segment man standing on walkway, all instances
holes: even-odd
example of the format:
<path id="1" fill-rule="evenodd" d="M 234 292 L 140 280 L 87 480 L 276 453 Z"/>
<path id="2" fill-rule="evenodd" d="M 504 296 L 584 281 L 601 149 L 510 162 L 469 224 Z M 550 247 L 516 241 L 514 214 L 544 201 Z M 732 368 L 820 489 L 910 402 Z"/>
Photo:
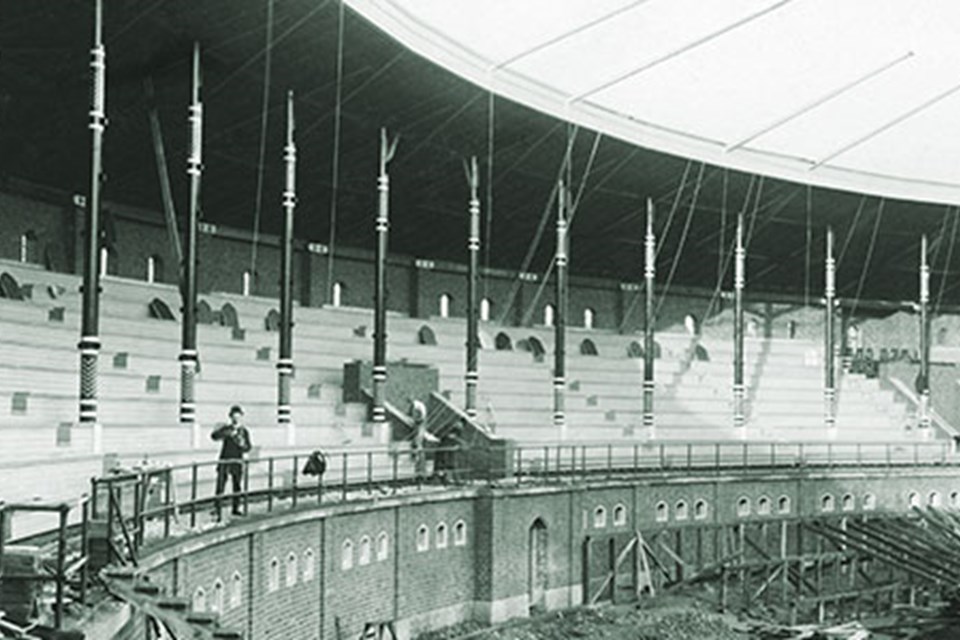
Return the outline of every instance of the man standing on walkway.
<path id="1" fill-rule="evenodd" d="M 235 405 L 230 408 L 229 415 L 230 422 L 219 427 L 212 433 L 211 438 L 216 441 L 221 441 L 221 449 L 217 468 L 216 493 L 218 497 L 215 510 L 219 518 L 220 506 L 219 496 L 223 494 L 228 474 L 232 481 L 232 514 L 237 516 L 242 515 L 240 507 L 240 498 L 244 469 L 244 454 L 251 450 L 252 444 L 248 429 L 242 424 L 243 410 L 239 405 Z"/>

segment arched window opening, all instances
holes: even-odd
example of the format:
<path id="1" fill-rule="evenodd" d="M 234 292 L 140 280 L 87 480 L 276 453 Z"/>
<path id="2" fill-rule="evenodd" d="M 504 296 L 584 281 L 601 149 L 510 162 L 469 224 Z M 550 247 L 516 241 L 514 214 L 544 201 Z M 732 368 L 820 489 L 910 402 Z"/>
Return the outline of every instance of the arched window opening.
<path id="1" fill-rule="evenodd" d="M 687 314 L 684 318 L 684 329 L 687 334 L 692 336 L 699 335 L 700 329 L 699 321 L 695 315 L 691 314 Z"/>
<path id="2" fill-rule="evenodd" d="M 545 304 L 543 311 L 543 322 L 544 326 L 551 327 L 554 325 L 555 311 L 555 307 L 551 304 Z"/>
<path id="3" fill-rule="evenodd" d="M 152 255 L 147 258 L 146 269 L 146 281 L 149 283 L 153 283 L 162 282 L 164 279 L 164 271 L 162 258 L 157 255 Z"/>
<path id="4" fill-rule="evenodd" d="M 315 577 L 315 556 L 314 551 L 310 548 L 305 550 L 303 557 L 303 582 L 309 582 Z"/>
<path id="5" fill-rule="evenodd" d="M 334 282 L 332 286 L 331 299 L 331 305 L 336 308 L 337 307 L 341 307 L 343 303 L 343 297 L 344 287 L 343 283 L 339 282 Z"/>
<path id="6" fill-rule="evenodd" d="M 596 528 L 601 528 L 606 527 L 606 519 L 607 521 L 606 511 L 605 507 L 599 506 L 595 508 L 593 516 L 593 526 Z"/>
<path id="7" fill-rule="evenodd" d="M 241 292 L 243 296 L 250 296 L 252 292 L 252 288 L 253 280 L 251 271 L 245 270 L 242 275 L 242 292 Z"/>
<path id="8" fill-rule="evenodd" d="M 417 529 L 416 542 L 416 548 L 418 552 L 424 552 L 429 550 L 429 529 L 425 524 L 421 524 Z"/>
<path id="9" fill-rule="evenodd" d="M 448 318 L 450 315 L 450 306 L 452 299 L 450 295 L 446 293 L 442 293 L 439 298 L 439 317 L 444 318 Z"/>
<path id="10" fill-rule="evenodd" d="M 455 546 L 464 546 L 467 542 L 467 529 L 466 524 L 462 519 L 456 522 L 454 529 L 454 542 Z"/>
<path id="11" fill-rule="evenodd" d="M 441 549 L 447 548 L 448 544 L 448 533 L 447 526 L 443 521 L 437 525 L 436 532 L 436 548 Z"/>
<path id="12" fill-rule="evenodd" d="M 593 309 L 589 308 L 585 308 L 583 312 L 583 324 L 584 328 L 589 329 L 593 329 L 595 320 L 595 313 Z"/>
<path id="13" fill-rule="evenodd" d="M 345 571 L 353 568 L 353 544 L 351 540 L 347 539 L 342 543 L 341 556 L 341 569 Z"/>
<path id="14" fill-rule="evenodd" d="M 769 498 L 765 496 L 761 496 L 758 500 L 757 505 L 757 513 L 760 515 L 769 515 L 771 512 L 771 502 Z"/>
<path id="15" fill-rule="evenodd" d="M 866 493 L 863 498 L 863 510 L 867 511 L 871 511 L 876 509 L 876 496 L 871 493 Z"/>
<path id="16" fill-rule="evenodd" d="M 689 515 L 687 502 L 684 500 L 679 500 L 675 506 L 675 519 L 679 521 L 683 521 L 687 520 Z"/>
<path id="17" fill-rule="evenodd" d="M 359 542 L 358 559 L 358 565 L 363 566 L 367 565 L 371 562 L 372 552 L 372 544 L 370 538 L 367 536 L 362 536 Z"/>
<path id="18" fill-rule="evenodd" d="M 280 581 L 279 577 L 280 565 L 278 558 L 272 558 L 270 562 L 267 579 L 267 588 L 268 592 L 274 592 L 278 590 Z"/>
<path id="19" fill-rule="evenodd" d="M 932 507 L 940 507 L 942 502 L 941 496 L 938 491 L 934 491 L 929 494 L 928 499 L 928 505 Z"/>
<path id="20" fill-rule="evenodd" d="M 489 298 L 482 298 L 480 302 L 479 311 L 479 319 L 485 322 L 490 321 L 491 317 L 491 313 L 492 303 Z"/>
<path id="21" fill-rule="evenodd" d="M 655 517 L 657 522 L 666 522 L 669 518 L 669 512 L 668 507 L 666 503 L 661 501 L 662 502 L 658 502 L 655 508 Z"/>
<path id="22" fill-rule="evenodd" d="M 920 497 L 918 493 L 914 491 L 909 493 L 908 500 L 908 504 L 910 508 L 920 508 Z"/>
<path id="23" fill-rule="evenodd" d="M 231 579 L 231 587 L 229 603 L 231 609 L 241 606 L 242 602 L 242 577 L 239 572 L 234 572 L 234 573 Z"/>
<path id="24" fill-rule="evenodd" d="M 791 502 L 789 496 L 781 496 L 778 501 L 778 513 L 783 514 L 789 514 L 791 510 Z"/>
<path id="25" fill-rule="evenodd" d="M 213 612 L 220 613 L 224 613 L 225 593 L 224 585 L 221 580 L 217 579 L 214 584 L 212 598 L 212 602 L 210 603 L 210 607 Z"/>
<path id="26" fill-rule="evenodd" d="M 287 557 L 286 563 L 285 582 L 285 586 L 290 587 L 296 584 L 297 578 L 297 557 L 295 553 L 290 552 Z"/>
<path id="27" fill-rule="evenodd" d="M 852 494 L 844 494 L 841 500 L 841 507 L 842 511 L 853 511 L 855 508 L 855 500 Z"/>
<path id="28" fill-rule="evenodd" d="M 207 608 L 207 600 L 205 591 L 202 587 L 198 587 L 194 592 L 192 600 L 192 609 L 194 612 L 201 613 L 206 612 Z"/>
<path id="29" fill-rule="evenodd" d="M 104 276 L 112 272 L 109 269 L 114 268 L 112 258 L 111 251 L 106 247 L 100 247 L 100 276 Z"/>
<path id="30" fill-rule="evenodd" d="M 708 516 L 708 505 L 706 501 L 700 498 L 695 504 L 694 509 L 694 515 L 695 519 L 700 520 L 706 519 Z"/>
<path id="31" fill-rule="evenodd" d="M 956 491 L 952 491 L 950 495 L 950 506 L 954 508 L 960 507 L 960 492 Z"/>
<path id="32" fill-rule="evenodd" d="M 38 257 L 36 249 L 37 241 L 36 234 L 32 231 L 27 231 L 20 236 L 19 255 L 19 261 L 22 263 L 36 262 Z"/>
<path id="33" fill-rule="evenodd" d="M 381 532 L 378 536 L 377 540 L 376 561 L 383 561 L 387 559 L 389 555 L 389 535 L 385 532 Z"/>
<path id="34" fill-rule="evenodd" d="M 834 498 L 831 494 L 827 494 L 821 497 L 821 512 L 833 512 L 835 509 L 835 502 Z"/>
<path id="35" fill-rule="evenodd" d="M 745 517 L 751 515 L 751 508 L 750 499 L 746 496 L 739 498 L 737 503 L 736 512 L 738 517 Z"/>
<path id="36" fill-rule="evenodd" d="M 626 525 L 627 521 L 627 515 L 626 508 L 623 504 L 619 504 L 615 506 L 613 513 L 613 522 L 614 526 L 622 526 Z"/>

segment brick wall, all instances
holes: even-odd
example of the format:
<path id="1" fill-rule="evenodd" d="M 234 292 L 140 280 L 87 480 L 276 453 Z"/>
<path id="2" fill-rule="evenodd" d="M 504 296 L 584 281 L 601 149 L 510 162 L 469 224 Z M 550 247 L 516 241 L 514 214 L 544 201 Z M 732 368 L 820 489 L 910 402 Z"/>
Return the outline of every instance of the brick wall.
<path id="1" fill-rule="evenodd" d="M 871 495 L 877 509 L 908 510 L 912 494 L 923 505 L 935 499 L 948 506 L 960 495 L 960 473 L 949 468 L 923 470 L 787 471 L 757 477 L 697 476 L 597 483 L 593 485 L 454 490 L 297 511 L 199 534 L 140 560 L 152 578 L 170 592 L 192 600 L 201 587 L 211 607 L 218 581 L 224 583 L 224 623 L 245 630 L 252 640 L 279 638 L 320 638 L 357 637 L 367 622 L 394 621 L 403 639 L 424 630 L 470 618 L 494 621 L 528 614 L 530 582 L 530 530 L 540 520 L 548 532 L 546 606 L 554 609 L 581 603 L 584 540 L 597 540 L 594 553 L 603 553 L 603 544 L 612 537 L 627 539 L 638 529 L 646 539 L 679 551 L 685 558 L 710 558 L 724 541 L 696 524 L 742 524 L 762 530 L 776 525 L 781 506 L 789 516 L 822 513 L 825 496 L 831 495 L 834 511 L 842 515 L 847 495 L 851 512 L 863 512 Z M 233 575 L 241 576 L 239 600 L 233 598 Z M 288 582 L 287 569 L 291 553 L 296 561 Z"/>

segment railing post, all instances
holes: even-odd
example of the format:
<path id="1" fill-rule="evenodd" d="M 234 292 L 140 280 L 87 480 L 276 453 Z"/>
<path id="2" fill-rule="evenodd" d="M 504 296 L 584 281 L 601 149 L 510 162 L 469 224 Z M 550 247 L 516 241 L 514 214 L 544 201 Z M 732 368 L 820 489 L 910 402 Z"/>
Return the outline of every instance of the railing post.
<path id="1" fill-rule="evenodd" d="M 771 467 L 776 467 L 776 443 L 770 443 L 770 463 Z"/>
<path id="2" fill-rule="evenodd" d="M 142 473 L 134 483 L 134 492 L 133 521 L 135 529 L 132 538 L 132 544 L 139 546 L 143 529 L 142 506 L 142 501 L 146 493 L 146 488 L 143 481 L 147 477 L 147 473 Z M 121 518 L 124 517 L 121 510 Z"/>
<path id="3" fill-rule="evenodd" d="M 267 509 L 268 513 L 272 512 L 273 501 L 274 497 L 274 470 L 275 462 L 273 457 L 269 457 L 267 462 L 268 466 L 268 472 L 267 483 L 268 487 L 267 498 Z"/>
<path id="4" fill-rule="evenodd" d="M 516 449 L 517 456 L 516 465 L 516 476 L 517 484 L 522 484 L 522 475 L 523 471 L 522 467 L 523 463 L 523 450 L 521 446 Z"/>
<path id="5" fill-rule="evenodd" d="M 341 497 L 342 501 L 347 501 L 348 475 L 348 455 L 345 451 L 342 455 L 342 480 Z"/>
<path id="6" fill-rule="evenodd" d="M 113 524 L 114 504 L 112 484 L 107 480 L 108 493 L 107 498 L 107 512 L 106 523 L 107 529 L 106 536 L 108 544 L 107 545 L 107 549 L 108 565 L 113 559 Z"/>
<path id="7" fill-rule="evenodd" d="M 293 467 L 291 485 L 291 506 L 295 509 L 298 503 L 298 479 L 297 456 L 292 457 L 292 463 Z"/>
<path id="8" fill-rule="evenodd" d="M 243 504 L 243 512 L 244 516 L 247 516 L 249 512 L 249 497 L 250 475 L 250 461 L 244 458 L 242 462 L 243 468 L 243 494 L 242 498 Z"/>
<path id="9" fill-rule="evenodd" d="M 392 493 L 395 495 L 398 489 L 399 477 L 398 461 L 399 455 L 398 451 L 392 450 L 390 453 L 391 457 L 392 473 Z"/>
<path id="10" fill-rule="evenodd" d="M 195 461 L 191 466 L 191 495 L 190 524 L 191 528 L 195 528 L 196 524 L 196 516 L 198 493 L 198 466 Z"/>
<path id="11" fill-rule="evenodd" d="M 833 454 L 832 443 L 827 443 L 827 467 L 829 468 L 833 466 Z"/>
<path id="12" fill-rule="evenodd" d="M 743 443 L 742 446 L 742 464 L 741 462 L 743 468 L 747 468 L 749 466 L 748 447 L 748 443 Z"/>
<path id="13" fill-rule="evenodd" d="M 612 477 L 612 468 L 613 464 L 612 457 L 612 445 L 608 444 L 607 447 L 607 477 L 610 478 Z"/>
<path id="14" fill-rule="evenodd" d="M 80 547 L 81 557 L 85 560 L 80 568 L 79 600 L 81 604 L 86 604 L 86 597 L 88 574 L 89 552 L 89 531 L 90 505 L 89 501 L 85 500 L 82 503 L 81 526 L 81 540 Z M 3 531 L 2 509 L 0 509 L 0 531 Z M 0 535 L 0 558 L 2 558 L 2 535 Z"/>
<path id="15" fill-rule="evenodd" d="M 549 446 L 544 446 L 544 461 L 543 474 L 546 478 L 549 474 Z"/>
<path id="16" fill-rule="evenodd" d="M 69 510 L 69 506 L 65 505 L 61 505 L 59 511 L 59 523 L 57 549 L 56 570 L 56 596 L 54 616 L 54 625 L 57 630 L 62 629 L 65 570 L 65 565 L 67 549 L 67 519 Z"/>
<path id="17" fill-rule="evenodd" d="M 887 467 L 892 466 L 891 445 L 888 443 L 885 444 L 886 463 Z"/>
<path id="18" fill-rule="evenodd" d="M 172 469 L 166 468 L 164 475 L 165 479 L 164 488 L 165 493 L 164 500 L 165 507 L 164 510 L 164 539 L 168 538 L 170 534 L 170 527 L 171 511 L 173 507 L 171 500 L 172 496 L 171 485 L 173 473 Z"/>
<path id="19" fill-rule="evenodd" d="M 662 442 L 658 446 L 659 467 L 661 471 L 665 470 L 666 466 L 665 455 L 665 446 Z"/>
<path id="20" fill-rule="evenodd" d="M 582 476 L 585 480 L 588 474 L 587 465 L 587 449 L 586 445 L 581 445 L 581 461 Z"/>
<path id="21" fill-rule="evenodd" d="M 688 470 L 692 469 L 692 444 L 688 442 L 686 445 L 686 465 Z"/>
<path id="22" fill-rule="evenodd" d="M 715 469 L 719 470 L 721 466 L 721 447 L 720 443 L 714 443 L 714 454 Z"/>
<path id="23" fill-rule="evenodd" d="M 802 442 L 798 444 L 798 456 L 799 460 L 798 461 L 800 466 L 805 466 L 805 462 L 804 446 Z"/>
<path id="24" fill-rule="evenodd" d="M 915 465 L 919 463 L 919 443 L 914 442 L 914 463 Z"/>
<path id="25" fill-rule="evenodd" d="M 633 444 L 633 470 L 636 474 L 639 468 L 639 448 L 637 444 Z"/>
<path id="26" fill-rule="evenodd" d="M 99 481 L 95 476 L 91 480 L 91 493 L 90 500 L 91 518 L 96 519 L 98 515 L 98 501 L 97 497 Z"/>
<path id="27" fill-rule="evenodd" d="M 372 493 L 373 476 L 373 456 L 372 452 L 368 451 L 366 455 L 367 475 L 367 493 L 370 494 Z"/>

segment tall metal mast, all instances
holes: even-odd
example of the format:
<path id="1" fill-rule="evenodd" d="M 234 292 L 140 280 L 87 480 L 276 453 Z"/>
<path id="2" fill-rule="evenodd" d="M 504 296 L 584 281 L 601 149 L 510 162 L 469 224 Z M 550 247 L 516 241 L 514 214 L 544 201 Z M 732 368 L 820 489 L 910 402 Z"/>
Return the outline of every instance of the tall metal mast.
<path id="1" fill-rule="evenodd" d="M 82 312 L 80 341 L 78 345 L 80 357 L 79 421 L 81 425 L 91 425 L 94 431 L 93 446 L 95 452 L 101 449 L 101 433 L 98 424 L 98 359 L 100 346 L 99 329 L 100 262 L 100 231 L 99 227 L 101 199 L 103 136 L 106 124 L 106 53 L 102 38 L 103 13 L 102 0 L 95 0 L 94 34 L 91 52 L 91 101 L 89 127 L 91 134 L 90 191 L 86 202 L 84 267 L 82 291 Z"/>
<path id="2" fill-rule="evenodd" d="M 736 235 L 734 287 L 734 349 L 733 420 L 735 429 L 742 433 L 745 429 L 745 421 L 744 350 L 744 323 L 743 292 L 745 284 L 745 251 L 743 239 L 744 223 L 743 211 L 738 212 Z"/>
<path id="3" fill-rule="evenodd" d="M 655 429 L 654 404 L 655 379 L 654 368 L 655 342 L 654 338 L 655 322 L 655 284 L 656 240 L 653 229 L 655 210 L 652 199 L 647 198 L 647 207 L 646 231 L 644 245 L 644 293 L 645 297 L 644 312 L 644 366 L 643 389 L 643 421 L 644 427 L 648 434 L 652 435 Z"/>
<path id="4" fill-rule="evenodd" d="M 834 255 L 834 232 L 832 226 L 828 226 L 826 240 L 825 279 L 824 356 L 824 373 L 825 377 L 824 392 L 825 425 L 829 434 L 833 434 L 836 426 L 836 372 L 834 347 L 835 313 L 836 304 L 835 299 L 835 281 L 836 265 Z"/>
<path id="5" fill-rule="evenodd" d="M 285 188 L 283 194 L 284 222 L 281 249 L 280 324 L 279 337 L 279 357 L 276 365 L 278 373 L 278 423 L 289 428 L 288 444 L 294 444 L 291 413 L 291 381 L 294 371 L 292 356 L 293 311 L 292 288 L 293 273 L 292 266 L 294 219 L 296 200 L 296 148 L 294 138 L 295 125 L 293 91 L 289 91 L 287 97 L 287 116 L 286 143 L 284 149 L 285 173 Z"/>
<path id="6" fill-rule="evenodd" d="M 194 427 L 196 420 L 195 385 L 198 358 L 196 321 L 197 291 L 196 263 L 197 259 L 197 231 L 200 208 L 200 195 L 202 172 L 202 136 L 203 114 L 201 98 L 200 44 L 195 42 L 193 52 L 191 91 L 191 103 L 189 107 L 190 141 L 187 169 L 189 180 L 189 196 L 188 219 L 184 229 L 184 260 L 181 285 L 182 305 L 182 326 L 180 362 L 181 374 L 179 419 L 182 424 Z"/>
<path id="7" fill-rule="evenodd" d="M 389 176 L 386 168 L 396 152 L 397 140 L 389 141 L 386 129 L 382 127 L 379 164 L 378 189 L 379 193 L 378 210 L 375 227 L 377 240 L 375 278 L 375 309 L 372 418 L 376 427 L 381 427 L 386 423 L 385 402 L 385 388 L 387 376 L 386 359 L 386 259 L 388 247 L 389 213 Z"/>
<path id="8" fill-rule="evenodd" d="M 566 437 L 565 396 L 565 339 L 567 304 L 568 231 L 567 220 L 569 195 L 562 180 L 558 187 L 558 207 L 557 212 L 555 257 L 556 261 L 556 311 L 554 324 L 555 332 L 554 353 L 555 357 L 553 386 L 554 390 L 554 423 L 557 437 L 562 440 Z"/>
<path id="9" fill-rule="evenodd" d="M 918 390 L 920 395 L 919 418 L 918 422 L 921 429 L 927 429 L 931 426 L 930 405 L 930 387 L 929 383 L 930 367 L 930 335 L 929 292 L 930 270 L 927 257 L 928 249 L 928 242 L 927 235 L 923 234 L 921 239 L 920 284 L 920 384 Z M 925 435 L 930 433 L 928 430 L 920 432 Z"/>
<path id="10" fill-rule="evenodd" d="M 471 159 L 468 176 L 470 189 L 468 252 L 469 256 L 468 271 L 467 307 L 466 368 L 465 380 L 466 386 L 465 413 L 471 418 L 475 418 L 477 414 L 478 354 L 479 339 L 478 332 L 478 270 L 480 246 L 480 202 L 478 194 L 479 177 L 477 159 L 474 155 Z"/>

